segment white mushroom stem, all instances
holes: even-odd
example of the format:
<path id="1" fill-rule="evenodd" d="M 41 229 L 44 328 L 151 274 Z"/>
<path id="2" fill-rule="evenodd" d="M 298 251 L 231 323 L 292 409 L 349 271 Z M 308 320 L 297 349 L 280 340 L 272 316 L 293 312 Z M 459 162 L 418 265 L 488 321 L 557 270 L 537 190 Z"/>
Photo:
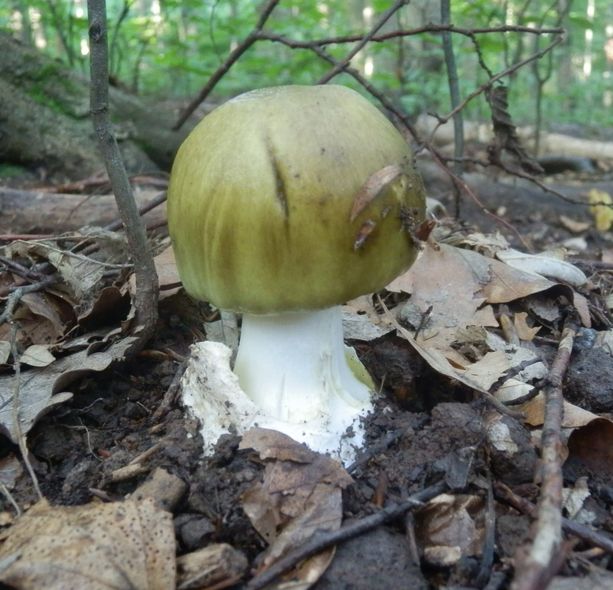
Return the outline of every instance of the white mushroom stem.
<path id="1" fill-rule="evenodd" d="M 244 315 L 239 348 L 234 369 L 242 388 L 263 414 L 287 424 L 284 432 L 298 440 L 302 440 L 301 431 L 319 432 L 327 438 L 326 446 L 338 443 L 346 429 L 357 422 L 358 417 L 371 410 L 371 388 L 356 377 L 348 362 L 355 353 L 344 346 L 341 306 L 318 311 L 286 313 L 264 316 Z M 355 357 L 356 366 L 363 369 Z"/>

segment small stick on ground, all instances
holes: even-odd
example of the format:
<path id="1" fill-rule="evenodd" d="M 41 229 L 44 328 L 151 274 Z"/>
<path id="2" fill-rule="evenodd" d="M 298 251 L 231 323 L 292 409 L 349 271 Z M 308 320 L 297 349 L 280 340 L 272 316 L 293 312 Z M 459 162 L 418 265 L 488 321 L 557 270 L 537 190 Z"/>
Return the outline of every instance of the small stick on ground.
<path id="1" fill-rule="evenodd" d="M 492 566 L 494 561 L 495 543 L 496 518 L 494 497 L 491 477 L 488 478 L 487 503 L 485 513 L 485 532 L 482 553 L 482 559 L 476 581 L 477 587 L 485 587 L 488 583 L 492 574 Z"/>
<path id="2" fill-rule="evenodd" d="M 317 532 L 304 544 L 280 559 L 269 568 L 252 579 L 246 586 L 246 590 L 260 590 L 270 584 L 280 576 L 294 567 L 302 561 L 336 544 L 352 539 L 400 516 L 412 509 L 422 506 L 426 502 L 443 492 L 448 487 L 443 483 L 438 483 L 415 494 L 399 504 L 391 505 L 374 514 L 344 526 L 335 531 L 325 532 Z"/>
<path id="3" fill-rule="evenodd" d="M 359 457 L 359 458 L 346 468 L 346 471 L 351 474 L 361 467 L 365 465 L 376 455 L 386 450 L 401 438 L 405 431 L 399 429 L 389 433 L 381 440 L 376 444 L 366 449 Z"/>
<path id="4" fill-rule="evenodd" d="M 174 401 L 179 390 L 182 377 L 187 367 L 188 359 L 180 364 L 174 376 L 172 381 L 164 395 L 162 401 L 151 417 L 151 421 L 154 423 L 159 421 L 161 417 L 165 415 L 169 411 L 170 407 Z"/>
<path id="5" fill-rule="evenodd" d="M 21 299 L 25 294 L 39 291 L 54 283 L 59 279 L 55 276 L 52 276 L 36 283 L 31 284 L 18 287 L 9 295 L 3 312 L 0 316 L 0 326 L 4 323 L 12 320 L 14 310 Z"/>
<path id="6" fill-rule="evenodd" d="M 17 326 L 14 322 L 11 327 L 11 350 L 13 358 L 14 376 L 15 383 L 14 388 L 12 402 L 14 433 L 25 465 L 39 500 L 44 499 L 35 471 L 29 459 L 29 453 L 26 436 L 21 428 L 20 415 L 21 406 L 20 401 L 21 375 L 21 365 L 17 348 Z"/>
<path id="7" fill-rule="evenodd" d="M 564 531 L 577 537 L 585 542 L 600 548 L 613 556 L 613 538 L 604 535 L 586 525 L 577 522 L 566 518 L 562 518 L 562 527 Z M 520 512 L 529 515 L 535 514 L 536 506 L 529 501 L 517 495 L 510 488 L 499 482 L 494 483 L 494 489 L 497 499 L 508 504 Z"/>
<path id="8" fill-rule="evenodd" d="M 563 445 L 561 435 L 563 407 L 562 382 L 570 361 L 576 329 L 572 321 L 567 320 L 548 378 L 548 385 L 544 388 L 545 402 L 545 414 L 541 442 L 541 485 L 534 539 L 525 556 L 518 560 L 514 579 L 511 586 L 512 590 L 537 590 L 545 588 L 561 564 L 559 559 L 562 548 L 562 491 L 563 485 L 561 452 Z"/>

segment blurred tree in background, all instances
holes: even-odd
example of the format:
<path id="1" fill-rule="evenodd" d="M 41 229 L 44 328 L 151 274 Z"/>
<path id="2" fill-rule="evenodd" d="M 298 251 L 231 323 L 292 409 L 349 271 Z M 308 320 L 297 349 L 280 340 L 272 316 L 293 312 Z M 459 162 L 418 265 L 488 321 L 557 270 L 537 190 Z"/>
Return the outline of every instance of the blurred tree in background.
<path id="1" fill-rule="evenodd" d="M 544 127 L 554 128 L 564 124 L 585 124 L 593 130 L 613 125 L 613 3 L 607 0 L 451 0 L 451 23 L 463 29 L 504 26 L 563 27 L 568 31 L 566 41 L 538 61 L 519 69 L 507 80 L 515 123 L 538 124 L 542 112 Z M 255 0 L 108 0 L 111 73 L 114 83 L 133 92 L 162 99 L 192 97 L 256 23 L 264 2 Z M 412 117 L 424 112 L 450 112 L 449 93 L 440 32 L 429 32 L 369 43 L 352 59 L 352 65 L 382 92 L 396 100 Z M 22 40 L 70 64 L 73 68 L 86 72 L 88 47 L 86 0 L 0 0 L 0 25 Z M 390 0 L 282 0 L 266 24 L 266 30 L 299 42 L 365 33 L 382 13 L 394 3 Z M 253 44 L 215 88 L 213 97 L 217 100 L 257 87 L 290 83 L 314 83 L 331 67 L 313 52 L 263 40 Z M 471 35 L 452 34 L 462 98 L 489 79 L 483 64 L 494 74 L 546 47 L 553 37 L 512 31 L 476 34 L 482 64 Z M 393 15 L 380 32 L 413 29 L 441 22 L 440 1 L 414 0 Z M 487 120 L 490 112 L 483 98 L 469 103 L 465 117 Z M 351 46 L 345 43 L 325 45 L 332 56 L 341 60 Z M 356 87 L 352 77 L 342 73 L 334 81 Z"/>

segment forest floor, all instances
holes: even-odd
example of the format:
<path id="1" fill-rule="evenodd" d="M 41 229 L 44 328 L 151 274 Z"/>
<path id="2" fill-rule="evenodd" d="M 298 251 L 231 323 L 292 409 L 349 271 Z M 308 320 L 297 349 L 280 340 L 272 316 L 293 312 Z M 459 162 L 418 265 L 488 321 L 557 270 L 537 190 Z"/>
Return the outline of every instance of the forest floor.
<path id="1" fill-rule="evenodd" d="M 462 381 L 442 372 L 399 331 L 382 322 L 376 335 L 350 341 L 380 388 L 376 412 L 365 419 L 367 445 L 346 474 L 326 475 L 316 469 L 309 475 L 313 489 L 323 482 L 342 492 L 343 526 L 361 521 L 435 484 L 445 489 L 434 501 L 345 540 L 319 564 L 313 559 L 291 574 L 302 583 L 283 587 L 304 587 L 317 578 L 314 589 L 507 588 L 539 526 L 519 505 L 538 502 L 542 486 L 539 465 L 543 405 L 528 395 L 524 405 L 508 406 L 527 415 L 525 421 L 499 412 L 485 397 Z M 247 504 L 255 484 L 270 476 L 271 465 L 317 463 L 317 459 L 285 460 L 251 448 L 239 448 L 240 437 L 229 435 L 220 442 L 214 455 L 203 459 L 198 424 L 185 413 L 176 390 L 177 376 L 192 345 L 220 320 L 208 307 L 196 305 L 179 292 L 161 300 L 158 331 L 146 348 L 134 358 L 82 376 L 70 384 L 58 383 L 66 371 L 53 375 L 53 396 L 68 389 L 73 397 L 42 410 L 27 433 L 30 464 L 37 476 L 41 493 L 51 506 L 98 506 L 144 496 L 147 483 L 162 477 L 161 489 L 151 493 L 157 503 L 171 512 L 178 556 L 223 542 L 234 550 L 216 563 L 217 573 L 182 588 L 242 587 L 278 559 L 268 546 L 304 516 L 309 504 L 287 509 L 287 489 L 281 497 L 265 487 L 270 505 L 259 516 Z M 565 320 L 574 316 L 572 291 L 583 295 L 591 328 L 576 322 L 574 349 L 561 386 L 572 422 L 562 424 L 564 516 L 598 533 L 596 541 L 565 531 L 563 543 L 555 549 L 553 589 L 613 588 L 613 555 L 600 540 L 613 541 L 613 366 L 611 351 L 613 272 L 613 241 L 610 233 L 596 231 L 589 208 L 572 206 L 549 194 L 545 206 L 520 185 L 507 184 L 503 192 L 483 195 L 489 207 L 510 223 L 537 252 L 564 246 L 573 254 L 567 259 L 588 276 L 589 284 L 570 288 L 557 279 L 554 286 L 488 302 L 496 319 L 507 316 L 515 327 L 516 349 L 527 350 L 548 369 L 559 350 Z M 9 538 L 19 521 L 9 497 L 25 514 L 39 499 L 14 437 L 3 439 L 0 463 L 4 510 L 0 515 L 4 538 Z M 443 244 L 500 230 L 516 248 L 523 248 L 514 233 L 468 205 L 461 223 L 443 219 Z M 101 312 L 90 309 L 88 320 L 73 322 L 71 338 L 96 332 L 101 343 L 126 317 L 125 291 Z M 43 342 L 58 359 L 83 349 L 66 347 L 67 334 L 36 342 L 35 323 L 46 314 L 31 306 L 14 317 L 28 323 L 28 335 L 19 346 Z M 485 333 L 509 336 L 502 328 L 479 322 L 480 340 L 455 335 L 454 350 L 475 363 L 495 353 L 484 345 Z M 595 185 L 613 195 L 612 173 L 600 171 L 592 175 L 562 175 L 550 180 L 580 196 Z M 2 253 L 3 287 L 20 273 L 5 260 L 40 262 L 43 253 Z M 501 375 L 518 377 L 529 364 L 507 365 L 488 382 L 492 390 L 499 388 Z M 404 291 L 382 294 L 389 308 L 399 310 L 409 298 Z M 375 299 L 368 309 L 358 308 L 357 316 L 384 316 Z M 546 374 L 523 379 L 540 389 L 549 387 Z M 1 377 L 14 377 L 9 353 L 0 365 Z M 308 541 L 294 532 L 282 555 Z M 22 381 L 53 366 L 22 368 Z M 28 588 L 21 577 L 0 576 L 5 583 Z M 99 533 L 93 532 L 86 543 L 102 543 Z M 516 197 L 511 209 L 505 197 L 511 189 Z M 134 585 L 86 585 L 81 587 L 142 587 Z M 448 194 L 433 194 L 452 208 Z M 78 564 L 68 545 L 62 549 Z M 479 243 L 491 245 L 489 236 Z"/>

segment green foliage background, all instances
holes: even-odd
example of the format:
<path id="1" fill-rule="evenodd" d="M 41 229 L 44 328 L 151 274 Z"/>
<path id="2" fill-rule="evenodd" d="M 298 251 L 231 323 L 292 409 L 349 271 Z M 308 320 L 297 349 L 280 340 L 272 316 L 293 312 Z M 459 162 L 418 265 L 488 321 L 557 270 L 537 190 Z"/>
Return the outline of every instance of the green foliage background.
<path id="1" fill-rule="evenodd" d="M 548 27 L 561 25 L 568 30 L 567 41 L 533 67 L 527 65 L 509 79 L 511 110 L 517 123 L 535 123 L 535 100 L 541 77 L 544 126 L 578 123 L 596 129 L 613 126 L 613 55 L 607 60 L 605 43 L 613 44 L 613 4 L 608 0 L 568 0 L 555 2 L 539 0 L 451 0 L 452 22 L 463 29 L 507 24 Z M 255 27 L 264 0 L 108 0 L 112 74 L 117 81 L 135 92 L 165 98 L 192 97 L 238 43 Z M 375 63 L 370 81 L 404 107 L 411 116 L 425 111 L 446 114 L 451 109 L 440 34 L 426 33 L 407 38 L 372 44 L 353 61 L 359 69 L 367 56 Z M 86 0 L 0 0 L 0 25 L 31 43 L 45 44 L 43 49 L 86 73 L 88 57 L 81 52 L 87 41 Z M 265 26 L 267 31 L 302 41 L 366 32 L 368 27 L 363 18 L 363 8 L 371 7 L 375 19 L 394 3 L 390 0 L 282 0 Z M 295 50 L 262 40 L 249 49 L 214 90 L 213 99 L 221 99 L 255 87 L 292 83 L 315 83 L 330 67 L 309 50 Z M 477 35 L 484 63 L 495 73 L 548 44 L 553 37 L 513 32 Z M 463 97 L 488 80 L 488 75 L 479 65 L 474 43 L 467 36 L 453 35 Z M 482 96 L 469 104 L 466 117 L 487 119 L 489 112 Z M 386 30 L 416 27 L 405 7 L 389 23 Z M 337 44 L 326 47 L 335 58 L 342 58 L 350 49 L 352 44 Z M 340 74 L 334 81 L 356 87 L 352 78 Z M 571 5 L 560 24 L 561 5 Z M 584 70 L 587 59 L 592 62 L 589 76 Z"/>

